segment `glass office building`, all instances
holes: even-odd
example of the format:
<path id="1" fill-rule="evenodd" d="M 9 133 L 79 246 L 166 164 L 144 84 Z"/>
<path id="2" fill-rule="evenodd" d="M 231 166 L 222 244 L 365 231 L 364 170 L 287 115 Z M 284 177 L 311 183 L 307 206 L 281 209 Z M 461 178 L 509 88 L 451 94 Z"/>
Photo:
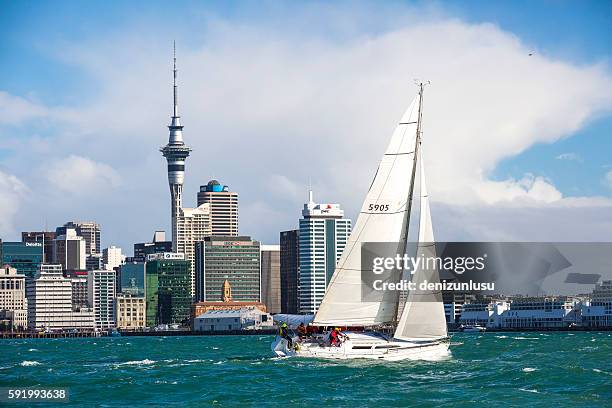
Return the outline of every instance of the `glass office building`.
<path id="1" fill-rule="evenodd" d="M 40 242 L 2 242 L 2 263 L 7 264 L 18 270 L 17 273 L 23 274 L 27 277 L 34 278 L 38 272 L 43 261 L 43 244 Z"/>
<path id="2" fill-rule="evenodd" d="M 148 255 L 145 269 L 146 317 L 146 326 L 151 327 L 163 324 L 179 324 L 188 325 L 190 317 L 192 299 L 191 294 L 191 274 L 190 262 L 184 259 L 184 254 L 168 253 Z"/>

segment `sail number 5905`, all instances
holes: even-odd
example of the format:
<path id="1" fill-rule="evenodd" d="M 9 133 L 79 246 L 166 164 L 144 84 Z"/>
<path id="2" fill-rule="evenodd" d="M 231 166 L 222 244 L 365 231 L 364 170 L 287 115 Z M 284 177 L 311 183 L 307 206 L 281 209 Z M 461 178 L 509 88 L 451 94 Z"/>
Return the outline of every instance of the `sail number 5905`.
<path id="1" fill-rule="evenodd" d="M 368 211 L 377 212 L 384 212 L 389 211 L 389 204 L 369 204 Z"/>

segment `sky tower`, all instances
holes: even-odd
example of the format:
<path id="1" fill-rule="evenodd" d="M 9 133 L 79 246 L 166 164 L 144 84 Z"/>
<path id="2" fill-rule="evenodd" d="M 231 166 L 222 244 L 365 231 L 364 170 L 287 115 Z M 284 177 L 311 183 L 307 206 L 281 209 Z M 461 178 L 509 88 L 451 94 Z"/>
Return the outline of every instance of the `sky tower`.
<path id="1" fill-rule="evenodd" d="M 174 250 L 177 244 L 177 219 L 182 207 L 182 202 L 185 162 L 191 151 L 190 147 L 186 146 L 183 140 L 182 131 L 183 127 L 180 122 L 180 117 L 178 113 L 177 75 L 176 60 L 176 48 L 174 43 L 173 50 L 173 114 L 171 118 L 171 124 L 168 126 L 169 130 L 169 139 L 168 144 L 160 149 L 168 164 L 168 179 L 171 196 L 171 212 L 172 238 Z"/>

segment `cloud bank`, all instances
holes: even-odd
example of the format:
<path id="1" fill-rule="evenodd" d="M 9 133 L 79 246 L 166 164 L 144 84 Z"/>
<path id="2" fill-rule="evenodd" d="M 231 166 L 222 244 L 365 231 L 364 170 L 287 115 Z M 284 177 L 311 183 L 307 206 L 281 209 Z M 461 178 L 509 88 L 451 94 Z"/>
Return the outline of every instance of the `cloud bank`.
<path id="1" fill-rule="evenodd" d="M 536 236 L 540 239 L 602 238 L 607 232 L 590 227 L 609 221 L 610 199 L 564 197 L 551 181 L 539 174 L 526 174 L 520 179 L 493 180 L 491 174 L 501 160 L 517 155 L 537 143 L 552 143 L 571 135 L 591 120 L 612 109 L 612 78 L 604 65 L 580 66 L 539 55 L 529 56 L 530 49 L 515 36 L 490 24 L 471 24 L 441 17 L 416 23 L 411 14 L 403 23 L 375 33 L 356 33 L 341 39 L 283 33 L 282 29 L 212 20 L 206 26 L 206 39 L 178 49 L 179 99 L 186 143 L 193 148 L 186 170 L 185 205 L 195 205 L 196 188 L 215 176 L 240 194 L 240 231 L 270 243 L 278 241 L 278 231 L 295 228 L 310 179 L 318 200 L 342 203 L 351 218 L 356 214 L 397 120 L 415 95 L 414 77 L 430 80 L 424 103 L 424 146 L 438 239 L 495 239 Z M 164 160 L 157 148 L 166 143 L 171 101 L 170 40 L 157 32 L 123 31 L 99 42 L 77 43 L 61 50 L 95 79 L 102 92 L 80 107 L 46 107 L 17 96 L 0 93 L 0 110 L 13 116 L 11 124 L 23 125 L 43 115 L 63 124 L 43 139 L 17 140 L 5 136 L 14 153 L 8 164 L 24 160 L 51 162 L 43 179 L 67 195 L 53 195 L 55 202 L 48 215 L 57 224 L 78 215 L 103 221 L 105 242 L 125 245 L 148 238 L 153 229 L 169 226 L 169 202 Z M 50 192 L 32 172 L 23 176 L 35 195 L 50 197 Z M 581 217 L 586 206 L 594 211 L 584 223 L 555 224 L 553 220 Z M 27 211 L 12 211 L 11 219 L 21 225 Z M 96 203 L 84 212 L 83 194 Z M 6 234 L 11 223 L 0 223 L 0 233 Z M 38 150 L 24 150 L 34 140 Z M 498 218 L 531 222 L 497 222 Z M 31 201 L 26 210 L 40 209 Z M 554 224 L 549 234 L 541 231 Z"/>

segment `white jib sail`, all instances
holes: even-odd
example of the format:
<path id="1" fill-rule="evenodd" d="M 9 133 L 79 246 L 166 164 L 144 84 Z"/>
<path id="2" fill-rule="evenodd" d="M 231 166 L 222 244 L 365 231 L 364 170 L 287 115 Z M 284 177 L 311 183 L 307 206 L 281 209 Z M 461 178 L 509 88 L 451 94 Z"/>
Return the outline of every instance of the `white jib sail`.
<path id="1" fill-rule="evenodd" d="M 417 267 L 411 280 L 417 284 L 416 290 L 408 292 L 407 299 L 395 333 L 394 338 L 404 340 L 427 340 L 447 337 L 447 328 L 441 291 L 424 289 L 418 287 L 422 283 L 439 283 L 439 273 L 435 261 L 427 264 L 423 267 Z M 423 259 L 436 258 L 436 252 L 429 201 L 426 185 L 422 149 L 417 156 L 420 166 L 420 211 L 419 232 L 416 256 Z"/>
<path id="2" fill-rule="evenodd" d="M 413 170 L 416 144 L 416 136 L 419 111 L 419 97 L 417 96 L 402 117 L 392 136 L 390 143 L 380 163 L 346 246 L 329 284 L 323 300 L 315 316 L 314 325 L 369 326 L 396 321 L 398 291 L 385 291 L 380 301 L 363 302 L 361 296 L 362 283 L 361 246 L 364 242 L 388 242 L 398 243 L 402 251 L 406 237 L 406 223 L 410 190 L 410 176 Z M 371 273 L 371 265 L 365 265 L 365 270 Z"/>

